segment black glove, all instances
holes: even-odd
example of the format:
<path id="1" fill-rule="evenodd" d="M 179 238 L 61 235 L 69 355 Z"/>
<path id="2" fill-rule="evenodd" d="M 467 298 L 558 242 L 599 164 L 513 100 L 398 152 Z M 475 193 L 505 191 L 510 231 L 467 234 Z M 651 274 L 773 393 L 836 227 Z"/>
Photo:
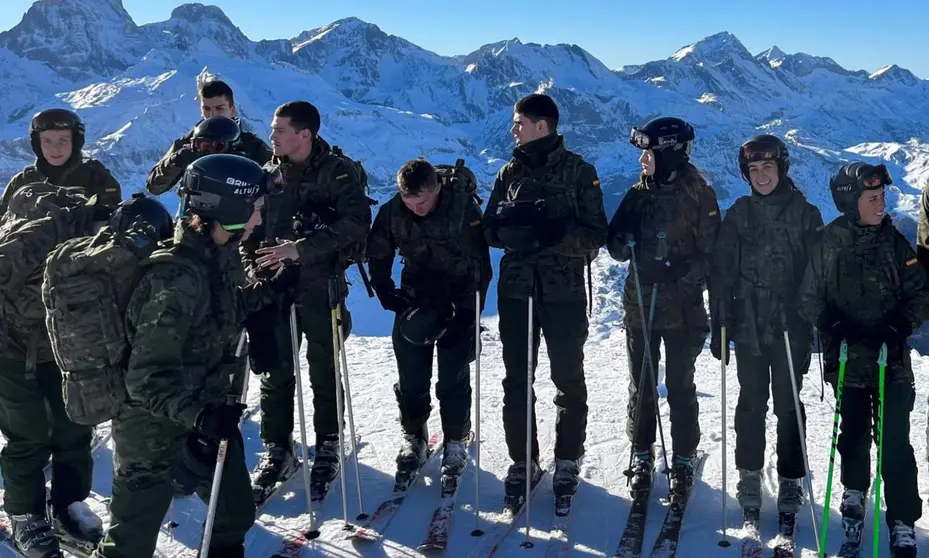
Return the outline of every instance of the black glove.
<path id="1" fill-rule="evenodd" d="M 203 410 L 198 416 L 195 422 L 195 429 L 209 437 L 219 439 L 225 439 L 232 438 L 238 435 L 239 431 L 239 424 L 242 414 L 246 408 L 245 404 L 238 403 L 233 404 L 226 404 L 215 407 L 209 407 Z"/>
<path id="2" fill-rule="evenodd" d="M 556 245 L 563 240 L 567 233 L 567 226 L 563 222 L 552 220 L 544 220 L 536 225 L 536 232 L 539 242 L 541 248 L 548 248 Z"/>
<path id="3" fill-rule="evenodd" d="M 897 347 L 904 345 L 907 339 L 913 332 L 912 326 L 908 319 L 901 313 L 897 312 L 893 312 L 878 326 L 868 340 L 874 346 L 879 348 L 881 344 L 886 343 L 888 348 Z"/>
<path id="4" fill-rule="evenodd" d="M 845 340 L 847 344 L 854 344 L 859 342 L 862 338 L 861 329 L 854 326 L 842 317 L 837 317 L 826 321 L 827 325 L 822 329 L 832 338 L 838 341 Z"/>
<path id="5" fill-rule="evenodd" d="M 730 356 L 730 341 L 727 337 L 726 347 L 722 347 L 721 328 L 714 326 L 712 333 L 711 341 L 710 345 L 712 356 L 718 360 L 722 361 L 722 357 L 725 356 L 725 364 L 728 365 Z"/>
<path id="6" fill-rule="evenodd" d="M 690 262 L 685 259 L 669 259 L 659 261 L 649 260 L 637 262 L 639 277 L 642 282 L 652 284 L 658 284 L 673 283 L 684 277 L 688 272 L 690 268 Z"/>
<path id="7" fill-rule="evenodd" d="M 170 164 L 177 168 L 184 169 L 199 158 L 202 154 L 198 152 L 191 147 L 185 146 L 174 152 L 170 159 Z"/>
<path id="8" fill-rule="evenodd" d="M 402 290 L 395 288 L 384 289 L 376 290 L 376 295 L 383 309 L 399 314 L 410 307 L 413 302 L 404 294 Z"/>
<path id="9" fill-rule="evenodd" d="M 291 263 L 286 263 L 280 267 L 272 278 L 267 281 L 270 287 L 277 293 L 285 296 L 288 301 L 295 299 L 300 286 L 300 265 Z"/>
<path id="10" fill-rule="evenodd" d="M 169 471 L 175 494 L 186 496 L 192 495 L 198 487 L 212 479 L 215 469 L 218 450 L 218 444 L 214 441 L 197 434 L 191 433 L 186 438 L 178 454 L 172 463 Z"/>

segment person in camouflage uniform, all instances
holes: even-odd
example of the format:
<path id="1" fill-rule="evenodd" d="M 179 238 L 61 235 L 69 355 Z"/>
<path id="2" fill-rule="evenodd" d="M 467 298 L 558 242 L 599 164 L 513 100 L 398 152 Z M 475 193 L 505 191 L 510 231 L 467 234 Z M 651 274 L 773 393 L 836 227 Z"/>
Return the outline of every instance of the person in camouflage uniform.
<path id="1" fill-rule="evenodd" d="M 0 200 L 0 214 L 5 213 L 14 194 L 25 185 L 38 182 L 46 182 L 59 186 L 80 187 L 88 198 L 96 194 L 98 204 L 114 208 L 121 200 L 121 187 L 102 163 L 95 159 L 82 157 L 82 148 L 85 142 L 85 125 L 75 112 L 64 109 L 48 109 L 35 114 L 30 125 L 30 140 L 32 149 L 36 156 L 35 162 L 13 177 L 7 185 Z"/>
<path id="2" fill-rule="evenodd" d="M 310 484 L 326 489 L 339 473 L 338 421 L 331 318 L 332 305 L 340 306 L 343 334 L 346 339 L 351 333 L 351 315 L 344 303 L 347 292 L 345 273 L 347 257 L 351 248 L 365 242 L 371 222 L 371 210 L 360 178 L 347 158 L 337 155 L 319 133 L 321 121 L 317 108 L 305 101 L 293 101 L 277 107 L 272 124 L 271 141 L 275 154 L 270 164 L 279 165 L 284 181 L 281 194 L 268 197 L 264 226 L 243 249 L 252 281 L 258 279 L 288 261 L 301 265 L 301 289 L 295 301 L 299 327 L 307 339 L 306 353 L 313 392 L 316 451 Z M 281 300 L 276 308 L 250 320 L 249 335 L 261 340 L 266 350 L 253 358 L 253 371 L 261 374 L 261 435 L 267 451 L 256 468 L 253 479 L 256 500 L 267 495 L 267 491 L 296 467 L 293 444 L 295 381 L 288 320 L 292 300 Z M 334 286 L 335 300 L 330 300 L 330 286 Z"/>
<path id="3" fill-rule="evenodd" d="M 538 442 L 533 409 L 527 409 L 527 390 L 532 389 L 527 377 L 528 312 L 530 296 L 533 302 L 533 352 L 538 352 L 540 333 L 544 333 L 551 365 L 551 376 L 558 392 L 554 402 L 558 410 L 555 447 L 556 469 L 553 478 L 556 495 L 573 494 L 577 489 L 580 460 L 583 455 L 587 420 L 587 392 L 584 368 L 584 347 L 588 334 L 584 274 L 585 267 L 597 255 L 606 238 L 607 225 L 600 182 L 594 167 L 564 147 L 564 137 L 557 133 L 558 109 L 551 97 L 535 93 L 519 100 L 514 107 L 512 130 L 516 145 L 510 161 L 499 170 L 484 214 L 485 232 L 489 246 L 503 249 L 498 288 L 499 327 L 505 367 L 503 421 L 509 455 L 513 462 L 506 475 L 506 497 L 519 499 L 529 478 L 534 483 L 540 476 Z M 525 442 L 528 435 L 532 441 L 531 462 L 527 464 Z M 526 416 L 533 413 L 532 432 L 527 432 Z M 532 359 L 533 377 L 537 361 Z"/>
<path id="4" fill-rule="evenodd" d="M 194 141 L 197 127 L 206 120 L 215 117 L 232 118 L 241 128 L 241 123 L 234 100 L 234 95 L 230 86 L 221 80 L 210 80 L 202 83 L 198 89 L 202 120 L 183 136 L 175 140 L 167 152 L 150 171 L 146 181 L 146 188 L 152 195 L 160 195 L 171 189 L 180 179 L 187 166 L 205 154 L 222 152 L 242 155 L 262 165 L 266 164 L 273 156 L 269 146 L 255 134 L 249 131 L 242 130 L 237 138 L 229 142 L 218 151 L 213 147 L 220 141 L 204 146 Z"/>
<path id="5" fill-rule="evenodd" d="M 93 467 L 91 454 L 92 428 L 76 424 L 67 416 L 62 396 L 62 378 L 53 355 L 45 322 L 45 310 L 41 290 L 46 257 L 61 241 L 91 233 L 95 223 L 100 224 L 109 216 L 108 208 L 88 202 L 81 188 L 61 188 L 45 183 L 35 183 L 21 187 L 12 195 L 0 225 L 0 394 L 0 430 L 7 442 L 0 452 L 0 468 L 4 483 L 4 509 L 11 519 L 14 544 L 26 558 L 58 557 L 60 552 L 52 526 L 82 538 L 93 538 L 100 526 L 83 531 L 75 519 L 92 513 L 83 501 L 90 495 Z M 52 458 L 51 525 L 47 516 L 44 468 Z"/>
<path id="6" fill-rule="evenodd" d="M 397 174 L 399 192 L 382 207 L 374 221 L 366 244 L 372 285 L 383 308 L 396 314 L 392 337 L 400 381 L 394 385 L 404 437 L 397 459 L 398 472 L 416 472 L 426 463 L 429 435 L 425 424 L 431 412 L 430 398 L 433 352 L 438 351 L 438 381 L 436 393 L 440 406 L 444 438 L 442 469 L 444 475 L 461 475 L 467 463 L 466 443 L 470 432 L 471 389 L 469 363 L 474 360 L 475 324 L 475 292 L 479 292 L 482 304 L 492 275 L 489 252 L 481 225 L 481 208 L 464 186 L 441 185 L 434 167 L 423 159 L 408 161 Z M 401 289 L 397 289 L 391 275 L 395 254 L 399 250 L 404 264 L 401 279 Z"/>
<path id="7" fill-rule="evenodd" d="M 244 406 L 239 401 L 241 388 L 231 381 L 244 373 L 245 359 L 236 355 L 245 313 L 256 306 L 247 296 L 266 304 L 271 293 L 260 293 L 256 287 L 244 292 L 236 280 L 236 268 L 241 265 L 237 246 L 260 224 L 267 174 L 256 163 L 235 155 L 210 155 L 190 165 L 183 176 L 185 216 L 176 223 L 173 239 L 146 264 L 126 308 L 126 329 L 130 352 L 125 377 L 129 399 L 112 422 L 115 466 L 110 528 L 92 556 L 96 558 L 135 558 L 154 554 L 160 526 L 176 491 L 190 483 L 204 502 L 209 500 L 219 441 L 225 438 L 228 442 L 209 550 L 211 557 L 245 558 L 244 537 L 254 522 L 255 512 L 239 423 Z M 282 272 L 268 282 L 264 291 L 285 292 L 294 274 Z"/>
<path id="8" fill-rule="evenodd" d="M 631 489 L 635 491 L 651 485 L 655 460 L 651 447 L 655 440 L 657 402 L 655 397 L 660 344 L 663 339 L 666 347 L 666 376 L 674 460 L 670 473 L 671 491 L 681 493 L 691 487 L 693 475 L 693 456 L 700 439 L 699 410 L 694 382 L 695 360 L 702 350 L 710 328 L 702 297 L 709 275 L 713 247 L 720 224 L 719 209 L 715 193 L 689 160 L 695 134 L 691 124 L 675 117 L 660 117 L 632 130 L 630 142 L 643 151 L 640 160 L 643 170 L 640 181 L 627 192 L 610 222 L 607 246 L 611 256 L 618 261 L 633 261 L 635 273 L 627 275 L 623 297 L 629 376 L 627 412 L 627 434 L 632 444 L 633 457 Z M 644 365 L 647 350 L 652 365 Z"/>
<path id="9" fill-rule="evenodd" d="M 800 292 L 800 314 L 823 333 L 826 380 L 836 388 L 841 343 L 847 343 L 847 358 L 842 391 L 840 432 L 837 445 L 841 460 L 841 481 L 844 487 L 841 510 L 844 517 L 862 519 L 870 481 L 870 452 L 872 429 L 875 437 L 878 405 L 879 351 L 883 343 L 888 349 L 885 381 L 882 473 L 887 520 L 893 556 L 916 556 L 913 526 L 921 516 L 921 503 L 917 482 L 917 466 L 910 440 L 910 416 L 915 400 L 914 377 L 907 338 L 929 315 L 929 294 L 926 290 L 926 274 L 911 246 L 885 213 L 885 186 L 893 182 L 886 167 L 858 162 L 843 166 L 830 183 L 833 199 L 841 215 L 826 227 L 821 242 L 812 249 Z"/>
<path id="10" fill-rule="evenodd" d="M 917 231 L 916 242 L 916 251 L 918 259 L 925 270 L 929 275 L 929 182 L 923 190 L 920 200 L 918 211 Z M 927 420 L 925 435 L 926 439 L 926 453 L 925 458 L 929 463 L 929 420 Z"/>
<path id="11" fill-rule="evenodd" d="M 811 361 L 812 328 L 798 314 L 796 295 L 806 269 L 809 249 L 818 241 L 824 227 L 820 211 L 807 200 L 788 175 L 790 157 L 785 143 L 774 135 L 758 135 L 740 146 L 738 158 L 743 178 L 751 185 L 751 195 L 739 197 L 727 211 L 716 240 L 711 283 L 712 353 L 715 358 L 729 360 L 729 340 L 734 341 L 740 392 L 735 414 L 736 444 L 736 465 L 739 470 L 738 499 L 743 510 L 760 511 L 762 504 L 762 472 L 766 440 L 758 434 L 765 429 L 769 389 L 773 392 L 774 412 L 777 417 L 777 467 L 779 477 L 778 512 L 796 514 L 803 501 L 802 479 L 806 471 L 797 424 L 802 419 L 805 431 L 806 419 L 802 404 L 797 415 L 784 335 L 788 331 L 796 387 L 799 391 Z M 727 346 L 721 347 L 720 329 L 724 325 L 727 329 Z"/>

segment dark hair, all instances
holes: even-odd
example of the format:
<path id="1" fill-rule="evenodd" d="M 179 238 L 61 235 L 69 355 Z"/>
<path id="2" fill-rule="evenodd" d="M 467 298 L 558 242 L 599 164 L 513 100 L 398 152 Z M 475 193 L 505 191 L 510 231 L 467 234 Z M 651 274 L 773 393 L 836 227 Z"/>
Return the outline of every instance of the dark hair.
<path id="1" fill-rule="evenodd" d="M 321 118 L 318 109 L 311 103 L 304 101 L 290 101 L 278 107 L 275 112 L 275 116 L 289 118 L 291 126 L 298 131 L 309 129 L 314 137 L 317 136 L 321 125 Z"/>
<path id="2" fill-rule="evenodd" d="M 224 97 L 228 100 L 230 105 L 234 105 L 234 96 L 233 91 L 229 85 L 223 81 L 219 80 L 209 80 L 201 84 L 199 90 L 199 96 L 202 98 L 209 98 Z"/>
<path id="3" fill-rule="evenodd" d="M 397 174 L 398 188 L 402 195 L 417 195 L 424 190 L 432 190 L 438 186 L 438 178 L 434 167 L 428 162 L 422 158 L 418 158 L 407 162 L 400 169 Z"/>
<path id="4" fill-rule="evenodd" d="M 557 106 L 552 98 L 543 94 L 531 94 L 520 99 L 514 106 L 514 112 L 523 115 L 535 123 L 541 120 L 545 120 L 548 125 L 550 131 L 554 132 L 557 128 L 559 120 L 559 112 Z"/>

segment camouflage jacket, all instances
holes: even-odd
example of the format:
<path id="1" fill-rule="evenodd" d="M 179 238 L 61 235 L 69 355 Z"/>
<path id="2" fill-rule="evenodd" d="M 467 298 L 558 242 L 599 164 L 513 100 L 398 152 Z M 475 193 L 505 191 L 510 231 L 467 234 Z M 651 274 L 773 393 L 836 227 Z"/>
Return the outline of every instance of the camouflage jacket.
<path id="1" fill-rule="evenodd" d="M 512 158 L 498 173 L 484 213 L 484 221 L 489 220 L 495 215 L 500 202 L 512 200 L 518 195 L 519 199 L 545 199 L 548 219 L 565 223 L 567 233 L 558 243 L 531 254 L 518 254 L 507 251 L 501 260 L 498 293 L 500 297 L 527 299 L 530 285 L 535 284 L 537 297 L 541 302 L 586 301 L 584 277 L 586 264 L 594 258 L 606 240 L 607 225 L 602 192 L 596 169 L 579 155 L 565 149 L 563 137 L 557 135 L 554 146 L 541 166 L 530 165 L 528 158 L 520 148 L 514 149 Z M 496 236 L 492 228 L 486 227 L 485 234 L 489 246 L 504 249 L 503 245 Z"/>
<path id="2" fill-rule="evenodd" d="M 642 304 L 649 307 L 653 289 L 657 289 L 656 309 L 652 324 L 652 330 L 686 328 L 696 331 L 709 331 L 703 293 L 709 278 L 713 249 L 721 220 L 715 192 L 691 165 L 670 184 L 657 186 L 652 180 L 642 180 L 626 193 L 611 221 L 607 246 L 611 256 L 619 261 L 629 261 L 634 253 L 636 264 L 658 259 L 687 261 L 689 265 L 686 275 L 676 282 L 642 286 Z M 625 282 L 623 298 L 625 327 L 637 330 L 642 328 L 643 319 L 633 274 L 629 272 Z M 636 242 L 632 251 L 627 244 L 630 237 Z M 658 235 L 663 232 L 666 237 L 662 240 Z"/>
<path id="3" fill-rule="evenodd" d="M 395 254 L 398 249 L 404 265 L 401 277 L 402 288 L 414 298 L 421 294 L 445 293 L 460 308 L 474 309 L 474 291 L 479 290 L 483 301 L 492 276 L 489 252 L 481 225 L 481 208 L 464 189 L 446 189 L 441 192 L 435 210 L 424 217 L 417 216 L 405 206 L 399 193 L 382 206 L 373 223 L 367 244 L 367 255 L 372 286 L 377 290 L 395 287 L 391 275 Z"/>
<path id="4" fill-rule="evenodd" d="M 49 182 L 58 186 L 83 188 L 88 198 L 96 194 L 99 204 L 114 207 L 122 201 L 121 186 L 104 166 L 97 159 L 84 159 L 74 164 L 69 164 L 62 172 L 60 178 L 53 180 L 49 179 L 40 169 L 41 164 L 37 160 L 34 165 L 29 166 L 12 178 L 6 187 L 0 200 L 0 214 L 5 213 L 12 195 L 23 186 L 36 182 Z"/>
<path id="5" fill-rule="evenodd" d="M 19 219 L 7 211 L 0 223 L 0 316 L 0 354 L 27 363 L 27 370 L 33 370 L 35 364 L 55 361 L 45 324 L 46 312 L 41 293 L 46 256 L 60 243 L 88 232 L 92 216 L 92 208 L 87 206 L 50 212 L 47 216 L 32 220 Z"/>
<path id="6" fill-rule="evenodd" d="M 217 247 L 208 236 L 193 232 L 179 222 L 170 251 L 194 264 L 200 272 L 194 274 L 190 267 L 168 261 L 156 262 L 147 266 L 128 303 L 125 318 L 127 337 L 131 350 L 126 375 L 126 385 L 132 402 L 150 410 L 155 415 L 167 417 L 190 428 L 205 406 L 222 403 L 232 388 L 231 379 L 241 373 L 245 361 L 234 358 L 243 321 L 239 290 L 235 282 L 235 269 L 239 264 L 235 243 Z"/>
<path id="7" fill-rule="evenodd" d="M 333 154 L 328 143 L 317 136 L 311 155 L 306 162 L 299 164 L 273 157 L 270 164 L 280 165 L 284 180 L 282 193 L 265 196 L 264 224 L 255 230 L 248 242 L 242 244 L 242 253 L 250 280 L 255 281 L 264 275 L 255 265 L 255 251 L 263 241 L 273 244 L 276 238 L 295 240 L 297 245 L 304 296 L 328 296 L 328 281 L 335 274 L 343 284 L 348 249 L 365 242 L 371 223 L 371 211 L 367 196 L 351 166 L 343 159 Z M 310 234 L 297 235 L 293 227 L 296 218 L 327 211 L 334 217 L 323 227 L 319 227 Z"/>
<path id="8" fill-rule="evenodd" d="M 750 348 L 757 354 L 761 354 L 761 345 L 783 344 L 783 330 L 787 327 L 793 342 L 808 346 L 811 342 L 812 327 L 798 315 L 797 294 L 807 265 L 809 249 L 818 241 L 824 227 L 820 211 L 810 203 L 788 177 L 770 195 L 764 196 L 755 193 L 740 198 L 727 210 L 716 240 L 711 277 L 711 309 L 714 325 L 727 325 L 727 337 Z M 725 309 L 727 316 L 716 316 L 720 307 Z"/>
<path id="9" fill-rule="evenodd" d="M 809 261 L 800 292 L 800 315 L 822 330 L 839 320 L 847 321 L 851 326 L 872 327 L 878 325 L 892 312 L 901 312 L 916 330 L 929 314 L 929 291 L 925 291 L 926 275 L 909 243 L 893 225 L 888 215 L 880 225 L 873 227 L 861 227 L 851 223 L 847 217 L 841 216 L 826 227 L 821 242 L 811 250 Z M 864 345 L 850 344 L 844 384 L 859 387 L 876 387 L 878 375 L 878 349 Z M 908 347 L 888 347 L 887 381 L 910 383 L 914 380 Z M 834 383 L 837 379 L 840 339 L 834 339 L 823 330 L 823 341 L 826 380 Z"/>
<path id="10" fill-rule="evenodd" d="M 172 145 L 164 155 L 149 172 L 146 182 L 146 188 L 152 195 L 159 195 L 171 189 L 181 178 L 187 167 L 176 164 L 173 159 L 176 152 L 185 147 L 190 147 L 193 129 L 174 141 Z M 273 153 L 267 144 L 252 132 L 242 131 L 238 142 L 233 147 L 231 153 L 244 156 L 256 162 L 260 165 L 264 165 L 272 158 Z"/>

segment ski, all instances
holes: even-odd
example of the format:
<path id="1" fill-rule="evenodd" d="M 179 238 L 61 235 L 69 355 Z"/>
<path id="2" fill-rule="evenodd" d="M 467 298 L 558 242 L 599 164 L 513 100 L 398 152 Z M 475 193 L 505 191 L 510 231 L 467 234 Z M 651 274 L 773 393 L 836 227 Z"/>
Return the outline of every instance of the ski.
<path id="1" fill-rule="evenodd" d="M 417 547 L 420 552 L 435 550 L 441 551 L 446 549 L 449 536 L 451 522 L 455 507 L 458 489 L 460 481 L 460 476 L 450 475 L 441 475 L 440 480 L 440 502 L 432 514 L 427 530 L 427 534 L 423 542 Z M 474 439 L 473 431 L 469 436 L 466 448 L 470 451 L 471 445 Z"/>
<path id="2" fill-rule="evenodd" d="M 285 475 L 272 487 L 267 488 L 256 501 L 256 517 L 260 516 L 263 509 L 267 503 L 281 493 L 286 487 L 292 479 L 302 473 L 303 461 L 299 459 L 295 459 L 296 463 L 294 468 Z M 315 457 L 315 446 L 308 448 L 306 460 L 311 462 Z"/>
<path id="3" fill-rule="evenodd" d="M 688 488 L 684 494 L 672 494 L 669 498 L 671 502 L 659 535 L 655 543 L 651 554 L 652 558 L 659 557 L 673 558 L 676 553 L 683 520 L 686 508 L 699 477 L 701 467 L 707 455 L 706 451 L 698 450 L 693 462 L 694 478 L 694 484 Z"/>
<path id="4" fill-rule="evenodd" d="M 859 555 L 861 540 L 865 523 L 865 519 L 852 519 L 843 517 L 842 521 L 845 534 L 845 538 L 837 555 L 841 558 L 857 558 Z"/>
<path id="5" fill-rule="evenodd" d="M 631 558 L 640 556 L 642 551 L 647 515 L 651 492 L 654 482 L 655 473 L 654 468 L 651 473 L 652 479 L 647 488 L 633 492 L 630 510 L 625 527 L 615 553 L 614 558 Z"/>
<path id="6" fill-rule="evenodd" d="M 571 518 L 571 512 L 574 496 L 570 495 L 555 496 L 554 507 L 554 516 L 549 540 L 546 546 L 545 558 L 558 558 L 566 556 L 570 553 L 569 536 L 569 530 Z"/>
<path id="7" fill-rule="evenodd" d="M 774 540 L 773 558 L 793 558 L 795 554 L 795 529 L 796 513 L 780 512 L 778 519 L 778 533 Z"/>
<path id="8" fill-rule="evenodd" d="M 505 538 L 516 525 L 526 507 L 527 502 L 523 497 L 516 502 L 515 506 L 505 505 L 503 510 L 493 529 L 484 534 L 479 544 L 469 553 L 468 558 L 489 558 L 494 555 Z M 547 470 L 540 467 L 538 476 L 531 481 L 529 498 L 532 499 Z"/>
<path id="9" fill-rule="evenodd" d="M 741 548 L 741 558 L 762 558 L 764 551 L 764 547 L 761 540 L 760 523 L 760 510 L 752 508 L 743 511 L 743 525 L 742 530 L 744 536 Z"/>
<path id="10" fill-rule="evenodd" d="M 438 435 L 433 433 L 428 443 L 427 457 L 421 468 L 411 475 L 401 479 L 399 472 L 395 475 L 395 482 L 391 496 L 379 505 L 375 512 L 369 517 L 367 521 L 345 537 L 347 539 L 352 539 L 370 541 L 378 541 L 383 535 L 389 524 L 405 500 L 410 491 L 423 475 L 423 472 L 436 455 L 440 455 L 439 449 L 440 445 Z"/>

